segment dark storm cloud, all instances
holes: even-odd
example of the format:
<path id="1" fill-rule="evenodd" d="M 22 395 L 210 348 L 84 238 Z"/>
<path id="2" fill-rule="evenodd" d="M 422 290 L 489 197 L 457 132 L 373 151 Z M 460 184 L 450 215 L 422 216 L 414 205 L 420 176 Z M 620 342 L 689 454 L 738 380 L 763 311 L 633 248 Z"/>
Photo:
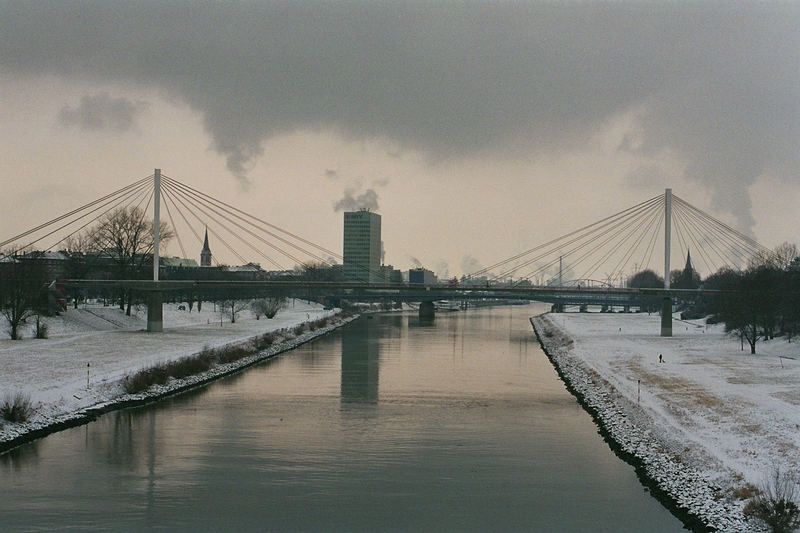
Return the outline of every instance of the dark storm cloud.
<path id="1" fill-rule="evenodd" d="M 268 137 L 304 128 L 330 128 L 353 138 L 383 137 L 396 141 L 399 148 L 421 150 L 434 160 L 486 152 L 548 151 L 580 146 L 608 117 L 635 106 L 643 106 L 641 142 L 634 149 L 656 154 L 668 149 L 686 161 L 688 176 L 712 187 L 721 203 L 734 198 L 763 171 L 772 171 L 784 179 L 797 179 L 800 166 L 796 145 L 800 132 L 800 31 L 800 3 L 781 3 L 635 3 L 273 2 L 269 3 L 125 2 L 105 0 L 94 2 L 5 2 L 0 20 L 0 66 L 18 74 L 53 74 L 105 82 L 109 80 L 156 86 L 183 99 L 202 114 L 217 151 L 226 156 L 231 172 L 242 177 Z M 748 205 L 739 205 L 740 221 L 748 225 Z"/>
<path id="2" fill-rule="evenodd" d="M 73 107 L 65 105 L 59 114 L 59 122 L 66 126 L 75 126 L 87 130 L 98 130 L 127 131 L 134 128 L 137 116 L 148 106 L 144 102 L 134 102 L 122 97 L 115 98 L 104 93 L 102 94 L 83 96 L 77 106 Z"/>

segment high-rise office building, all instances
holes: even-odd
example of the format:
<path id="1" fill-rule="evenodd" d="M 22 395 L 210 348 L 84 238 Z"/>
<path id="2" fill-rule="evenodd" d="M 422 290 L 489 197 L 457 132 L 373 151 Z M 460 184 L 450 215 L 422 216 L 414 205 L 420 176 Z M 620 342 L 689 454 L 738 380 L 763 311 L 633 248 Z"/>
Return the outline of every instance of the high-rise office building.
<path id="1" fill-rule="evenodd" d="M 381 259 L 381 215 L 363 209 L 358 211 L 344 213 L 343 252 L 343 271 L 345 278 L 350 281 L 377 283 L 381 281 L 380 263 Z"/>

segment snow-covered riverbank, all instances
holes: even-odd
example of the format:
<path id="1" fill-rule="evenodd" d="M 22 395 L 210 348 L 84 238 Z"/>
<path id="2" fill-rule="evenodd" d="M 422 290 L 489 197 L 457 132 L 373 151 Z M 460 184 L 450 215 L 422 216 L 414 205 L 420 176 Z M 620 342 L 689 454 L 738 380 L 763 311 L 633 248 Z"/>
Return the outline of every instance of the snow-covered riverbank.
<path id="1" fill-rule="evenodd" d="M 200 312 L 179 310 L 176 305 L 164 304 L 165 331 L 159 334 L 146 333 L 144 311 L 128 318 L 117 308 L 98 306 L 67 310 L 62 316 L 47 319 L 50 339 L 24 339 L 20 341 L 0 339 L 0 401 L 19 392 L 29 397 L 34 406 L 34 415 L 25 423 L 11 423 L 0 420 L 0 449 L 59 428 L 73 425 L 110 409 L 146 402 L 206 382 L 287 350 L 335 328 L 344 322 L 334 310 L 325 310 L 319 305 L 293 300 L 272 319 L 256 319 L 247 311 L 241 313 L 234 324 L 214 310 L 208 302 Z M 277 330 L 287 330 L 270 348 L 231 363 L 217 366 L 202 374 L 168 382 L 140 394 L 126 394 L 123 387 L 123 379 L 143 369 L 196 354 L 205 348 L 245 344 L 255 336 Z M 332 316 L 331 322 L 324 327 L 299 334 L 290 331 L 294 326 Z"/>
<path id="2" fill-rule="evenodd" d="M 715 531 L 759 531 L 756 525 L 746 520 L 742 512 L 746 501 L 737 497 L 746 493 L 748 485 L 758 486 L 775 467 L 800 475 L 800 344 L 776 340 L 758 344 L 759 355 L 749 356 L 749 350 L 741 351 L 738 339 L 725 335 L 720 326 L 707 326 L 701 322 L 675 322 L 673 338 L 658 337 L 660 317 L 637 314 L 548 314 L 531 319 L 540 341 L 565 381 L 584 402 L 617 446 L 690 517 L 694 516 Z"/>

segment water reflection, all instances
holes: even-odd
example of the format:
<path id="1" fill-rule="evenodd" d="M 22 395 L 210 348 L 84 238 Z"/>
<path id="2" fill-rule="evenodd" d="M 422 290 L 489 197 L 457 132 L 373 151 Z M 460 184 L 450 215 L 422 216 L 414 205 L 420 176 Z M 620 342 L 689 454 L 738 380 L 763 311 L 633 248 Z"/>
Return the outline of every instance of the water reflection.
<path id="1" fill-rule="evenodd" d="M 0 465 L 5 469 L 12 471 L 21 471 L 24 467 L 33 466 L 38 463 L 39 449 L 39 445 L 40 441 L 34 441 L 34 442 L 14 448 L 7 452 L 0 455 Z"/>
<path id="2" fill-rule="evenodd" d="M 675 519 L 644 493 L 631 467 L 617 460 L 598 436 L 592 421 L 564 389 L 534 339 L 524 310 L 497 309 L 440 314 L 434 327 L 420 327 L 416 315 L 381 315 L 362 320 L 233 377 L 145 408 L 114 412 L 84 426 L 65 431 L 0 456 L 0 529 L 12 531 L 434 531 L 508 531 L 670 533 L 682 529 Z"/>
<path id="3" fill-rule="evenodd" d="M 341 343 L 341 402 L 377 403 L 379 391 L 380 340 L 375 333 L 381 326 L 378 320 L 360 319 L 350 326 L 355 331 L 344 336 Z"/>

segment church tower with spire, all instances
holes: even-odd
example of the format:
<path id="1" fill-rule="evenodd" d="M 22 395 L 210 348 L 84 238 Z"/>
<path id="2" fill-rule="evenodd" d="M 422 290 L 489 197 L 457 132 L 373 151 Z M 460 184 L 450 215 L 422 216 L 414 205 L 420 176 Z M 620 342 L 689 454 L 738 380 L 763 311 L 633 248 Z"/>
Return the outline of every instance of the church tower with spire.
<path id="1" fill-rule="evenodd" d="M 211 267 L 212 254 L 209 247 L 208 238 L 208 231 L 206 227 L 203 248 L 200 255 L 200 263 L 201 267 Z"/>

